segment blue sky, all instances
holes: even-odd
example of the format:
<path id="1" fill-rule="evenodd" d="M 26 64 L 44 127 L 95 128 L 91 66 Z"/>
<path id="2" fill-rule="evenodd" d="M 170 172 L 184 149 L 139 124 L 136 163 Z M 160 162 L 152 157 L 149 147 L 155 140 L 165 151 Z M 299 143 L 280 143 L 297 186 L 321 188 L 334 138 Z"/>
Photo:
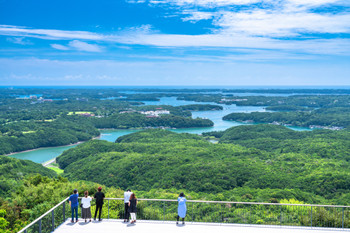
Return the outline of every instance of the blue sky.
<path id="1" fill-rule="evenodd" d="M 0 0 L 0 85 L 171 85 L 213 85 L 217 86 L 270 85 L 350 85 L 350 1 L 346 0 L 129 0 L 80 1 L 55 0 L 49 1 Z"/>

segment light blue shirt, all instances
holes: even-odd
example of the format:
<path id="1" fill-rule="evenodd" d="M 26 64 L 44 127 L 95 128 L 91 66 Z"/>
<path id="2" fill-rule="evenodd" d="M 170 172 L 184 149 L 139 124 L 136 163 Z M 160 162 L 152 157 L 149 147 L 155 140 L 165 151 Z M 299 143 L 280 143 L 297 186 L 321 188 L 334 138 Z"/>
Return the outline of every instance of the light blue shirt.
<path id="1" fill-rule="evenodd" d="M 184 218 L 185 218 L 186 214 L 186 201 L 187 201 L 185 197 L 178 197 L 178 213 L 179 217 Z"/>

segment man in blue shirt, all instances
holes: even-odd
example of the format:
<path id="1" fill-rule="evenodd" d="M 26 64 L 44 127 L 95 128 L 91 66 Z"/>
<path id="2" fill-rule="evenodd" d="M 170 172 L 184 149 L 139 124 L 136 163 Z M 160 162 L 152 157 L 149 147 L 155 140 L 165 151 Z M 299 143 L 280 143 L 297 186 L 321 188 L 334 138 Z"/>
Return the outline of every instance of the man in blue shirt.
<path id="1" fill-rule="evenodd" d="M 72 222 L 73 224 L 74 220 L 74 212 L 75 210 L 76 222 L 78 222 L 78 208 L 79 204 L 78 199 L 79 195 L 77 189 L 74 189 L 72 196 L 71 194 L 69 198 L 69 203 L 71 207 L 72 217 L 71 223 Z"/>

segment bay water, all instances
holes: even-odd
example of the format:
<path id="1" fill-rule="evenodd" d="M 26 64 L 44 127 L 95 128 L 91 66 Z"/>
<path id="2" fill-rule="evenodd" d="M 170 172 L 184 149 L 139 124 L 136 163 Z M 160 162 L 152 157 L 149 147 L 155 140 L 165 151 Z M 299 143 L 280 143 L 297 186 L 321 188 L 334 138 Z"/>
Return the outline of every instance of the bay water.
<path id="1" fill-rule="evenodd" d="M 218 104 L 211 102 L 198 102 L 181 100 L 177 100 L 176 97 L 163 97 L 158 101 L 141 101 L 147 105 L 167 105 L 178 106 L 192 104 L 211 104 L 223 106 L 223 110 L 215 111 L 198 111 L 192 112 L 192 117 L 195 118 L 199 117 L 209 119 L 214 122 L 214 127 L 195 128 L 169 129 L 174 132 L 181 133 L 187 133 L 200 134 L 204 132 L 219 131 L 225 130 L 231 127 L 236 126 L 243 125 L 244 123 L 230 121 L 226 121 L 222 120 L 222 117 L 231 113 L 236 112 L 242 112 L 246 113 L 253 112 L 266 112 L 265 108 L 260 106 L 242 106 Z M 37 163 L 43 163 L 50 160 L 55 158 L 61 154 L 66 150 L 74 147 L 77 145 L 69 145 L 65 146 L 42 148 L 24 152 L 16 153 L 8 156 L 20 159 L 25 159 L 30 160 Z M 101 134 L 99 140 L 105 140 L 113 142 L 121 136 L 140 131 L 133 129 L 127 129 L 125 130 L 101 130 Z M 300 131 L 303 130 L 309 130 L 311 129 L 300 127 L 288 127 L 292 129 Z"/>

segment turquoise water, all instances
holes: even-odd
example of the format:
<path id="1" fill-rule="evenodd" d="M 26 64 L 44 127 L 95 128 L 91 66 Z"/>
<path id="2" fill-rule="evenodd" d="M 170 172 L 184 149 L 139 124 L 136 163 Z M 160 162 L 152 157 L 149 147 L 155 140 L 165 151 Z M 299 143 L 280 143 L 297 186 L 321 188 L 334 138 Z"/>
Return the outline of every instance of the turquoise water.
<path id="1" fill-rule="evenodd" d="M 70 146 L 50 147 L 37 149 L 30 151 L 17 153 L 9 156 L 14 158 L 30 160 L 37 163 L 43 163 L 50 160 L 55 158 L 61 154 L 66 150 L 74 147 L 77 145 L 70 145 Z"/>
<path id="2" fill-rule="evenodd" d="M 312 131 L 312 129 L 304 127 L 292 126 L 288 126 L 286 127 L 294 130 L 297 131 Z"/>
<path id="3" fill-rule="evenodd" d="M 113 130 L 101 130 L 100 140 L 104 140 L 112 142 L 115 142 L 116 139 L 122 136 L 132 133 L 140 131 L 141 130 L 115 130 L 111 129 Z"/>
<path id="4" fill-rule="evenodd" d="M 29 95 L 18 95 L 18 98 L 29 98 L 34 96 L 38 97 L 42 97 L 44 95 L 42 94 L 31 94 Z"/>
<path id="5" fill-rule="evenodd" d="M 243 125 L 243 123 L 222 120 L 222 117 L 230 113 L 237 112 L 255 112 L 257 111 L 262 112 L 266 111 L 264 107 L 250 106 L 223 105 L 210 102 L 200 102 L 200 103 L 192 101 L 176 100 L 176 97 L 163 97 L 158 101 L 142 101 L 147 105 L 169 105 L 176 106 L 192 104 L 213 104 L 222 106 L 225 109 L 218 111 L 204 111 L 192 112 L 192 118 L 198 118 L 196 117 L 211 119 L 214 123 L 214 127 L 199 128 L 171 129 L 171 131 L 179 133 L 187 133 L 200 134 L 204 132 L 221 131 L 231 127 L 236 126 Z M 42 163 L 52 159 L 60 155 L 64 151 L 71 148 L 75 147 L 77 145 L 71 145 L 69 146 L 43 148 L 11 155 L 9 156 L 14 158 L 23 159 L 27 159 L 38 163 Z M 106 140 L 112 142 L 114 142 L 117 138 L 121 136 L 139 131 L 140 130 L 101 130 L 100 140 Z M 311 129 L 299 127 L 287 127 L 298 131 L 305 130 L 309 130 Z"/>

